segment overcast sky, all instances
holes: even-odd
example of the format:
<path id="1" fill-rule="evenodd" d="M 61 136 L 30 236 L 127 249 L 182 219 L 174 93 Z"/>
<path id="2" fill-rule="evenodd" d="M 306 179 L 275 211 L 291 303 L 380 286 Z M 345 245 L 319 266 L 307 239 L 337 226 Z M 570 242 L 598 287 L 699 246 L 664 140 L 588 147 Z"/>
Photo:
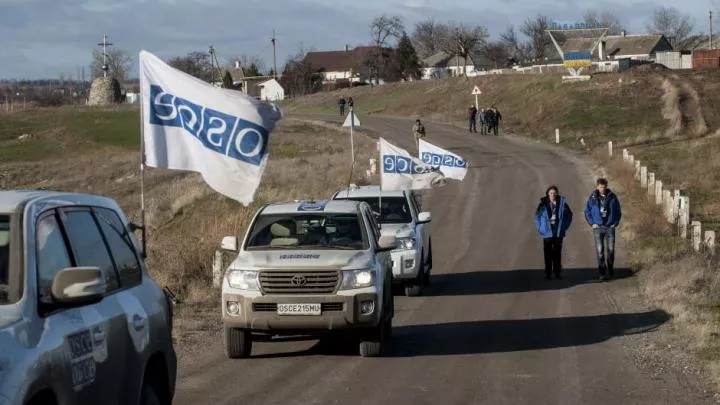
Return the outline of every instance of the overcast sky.
<path id="1" fill-rule="evenodd" d="M 368 0 L 357 1 L 337 0 L 0 0 L 0 78 L 55 78 L 62 74 L 75 78 L 80 67 L 89 65 L 93 48 L 106 32 L 115 46 L 131 52 L 136 60 L 138 51 L 144 49 L 164 58 L 197 50 L 206 52 L 210 44 L 215 46 L 220 60 L 243 54 L 261 57 L 270 66 L 272 62 L 271 30 L 276 29 L 278 66 L 282 66 L 288 55 L 297 53 L 301 47 L 322 50 L 343 49 L 345 44 L 354 46 L 370 41 L 369 22 L 382 13 L 401 15 L 410 32 L 414 23 L 428 17 L 486 26 L 494 38 L 510 24 L 520 25 L 526 17 L 542 13 L 559 22 L 578 22 L 585 10 L 599 7 L 615 12 L 631 33 L 643 32 L 647 18 L 656 6 L 675 6 L 678 1 L 614 0 L 602 2 L 598 0 L 499 0 L 494 2 L 469 0 Z M 708 10 L 717 8 L 716 0 L 683 0 L 683 11 L 693 17 L 698 31 L 708 32 Z"/>

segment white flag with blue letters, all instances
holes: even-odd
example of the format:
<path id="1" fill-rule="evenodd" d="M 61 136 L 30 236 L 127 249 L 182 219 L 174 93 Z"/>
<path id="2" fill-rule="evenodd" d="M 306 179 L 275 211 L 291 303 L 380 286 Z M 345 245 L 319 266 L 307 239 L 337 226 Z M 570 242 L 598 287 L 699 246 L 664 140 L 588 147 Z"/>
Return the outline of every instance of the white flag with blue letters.
<path id="1" fill-rule="evenodd" d="M 261 102 L 239 91 L 219 88 L 174 68 L 149 52 L 141 51 L 139 55 L 143 134 L 145 151 L 145 164 L 151 167 L 194 171 L 200 173 L 207 184 L 214 190 L 247 206 L 252 202 L 267 162 L 269 135 L 283 115 L 278 108 Z"/>
<path id="2" fill-rule="evenodd" d="M 439 168 L 426 164 L 403 149 L 391 144 L 382 138 L 380 138 L 380 161 L 382 162 L 381 177 L 380 181 L 382 190 L 426 189 L 439 187 L 445 185 L 445 177 Z"/>
<path id="3" fill-rule="evenodd" d="M 419 151 L 420 159 L 425 163 L 435 167 L 439 167 L 446 178 L 459 180 L 461 181 L 465 178 L 469 166 L 468 162 L 456 154 L 420 139 L 419 142 Z"/>

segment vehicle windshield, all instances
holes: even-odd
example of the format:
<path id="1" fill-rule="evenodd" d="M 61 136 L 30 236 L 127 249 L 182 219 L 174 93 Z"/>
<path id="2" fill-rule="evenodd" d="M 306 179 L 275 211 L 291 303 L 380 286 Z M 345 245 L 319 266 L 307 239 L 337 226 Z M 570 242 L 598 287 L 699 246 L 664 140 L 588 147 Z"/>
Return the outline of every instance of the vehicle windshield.
<path id="1" fill-rule="evenodd" d="M 286 214 L 275 214 L 259 215 L 251 231 L 246 246 L 246 250 L 275 249 L 289 249 L 304 250 L 327 249 L 365 250 L 369 248 L 366 234 L 357 214 L 328 214 L 315 213 L 302 215 Z"/>
<path id="2" fill-rule="evenodd" d="M 381 214 L 379 221 L 382 224 L 402 224 L 412 222 L 412 216 L 410 208 L 405 197 L 382 197 L 382 210 L 379 209 L 380 203 L 380 197 L 346 198 L 342 197 L 337 199 L 360 201 L 368 203 L 373 211 L 376 215 Z"/>
<path id="3" fill-rule="evenodd" d="M 10 242 L 10 217 L 5 215 L 0 215 L 0 305 L 4 305 L 9 304 L 9 270 L 10 262 L 9 264 Z"/>

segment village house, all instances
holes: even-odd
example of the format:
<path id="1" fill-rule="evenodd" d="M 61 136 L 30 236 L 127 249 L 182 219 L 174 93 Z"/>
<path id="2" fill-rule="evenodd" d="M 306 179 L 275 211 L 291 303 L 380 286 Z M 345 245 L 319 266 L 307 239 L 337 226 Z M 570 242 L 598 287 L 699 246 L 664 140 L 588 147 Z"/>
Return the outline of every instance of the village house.
<path id="1" fill-rule="evenodd" d="M 505 66 L 497 66 L 480 53 L 472 53 L 467 60 L 463 56 L 452 55 L 444 51 L 440 51 L 422 61 L 422 80 L 436 79 L 455 76 L 461 76 L 465 74 L 469 76 L 474 76 L 481 72 L 485 72 L 491 69 L 500 68 Z"/>
<path id="2" fill-rule="evenodd" d="M 344 51 L 324 51 L 308 52 L 304 58 L 304 62 L 310 64 L 314 70 L 320 72 L 323 76 L 323 84 L 336 83 L 344 81 L 350 84 L 366 82 L 370 74 L 368 67 L 363 63 L 376 52 L 378 48 L 371 46 L 358 46 L 351 50 L 347 45 Z M 393 50 L 389 48 L 383 48 L 384 56 L 388 56 Z"/>

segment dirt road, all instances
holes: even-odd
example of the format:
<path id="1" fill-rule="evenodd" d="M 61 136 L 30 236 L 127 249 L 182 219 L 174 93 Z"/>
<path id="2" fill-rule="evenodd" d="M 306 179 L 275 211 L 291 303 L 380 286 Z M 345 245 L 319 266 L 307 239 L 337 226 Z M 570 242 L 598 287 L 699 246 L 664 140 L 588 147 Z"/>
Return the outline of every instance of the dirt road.
<path id="1" fill-rule="evenodd" d="M 636 360 L 637 345 L 658 333 L 654 330 L 669 320 L 667 313 L 645 308 L 631 295 L 635 285 L 620 251 L 618 262 L 619 278 L 608 283 L 597 283 L 592 235 L 583 218 L 583 204 L 593 186 L 593 178 L 582 164 L 547 147 L 499 137 L 480 137 L 452 127 L 426 124 L 428 140 L 458 153 L 472 163 L 464 183 L 452 182 L 443 189 L 428 193 L 423 206 L 433 212 L 432 232 L 434 261 L 432 284 L 424 298 L 396 297 L 393 344 L 388 357 L 368 359 L 319 347 L 314 340 L 256 344 L 252 360 L 230 360 L 225 357 L 220 338 L 206 342 L 207 346 L 181 358 L 176 404 L 443 404 L 695 404 L 710 403 L 696 379 L 668 368 L 648 367 Z M 564 247 L 565 280 L 544 280 L 541 242 L 533 227 L 532 216 L 542 192 L 554 182 L 569 199 L 575 218 Z M 394 118 L 363 117 L 362 126 L 413 152 L 412 121 Z"/>

